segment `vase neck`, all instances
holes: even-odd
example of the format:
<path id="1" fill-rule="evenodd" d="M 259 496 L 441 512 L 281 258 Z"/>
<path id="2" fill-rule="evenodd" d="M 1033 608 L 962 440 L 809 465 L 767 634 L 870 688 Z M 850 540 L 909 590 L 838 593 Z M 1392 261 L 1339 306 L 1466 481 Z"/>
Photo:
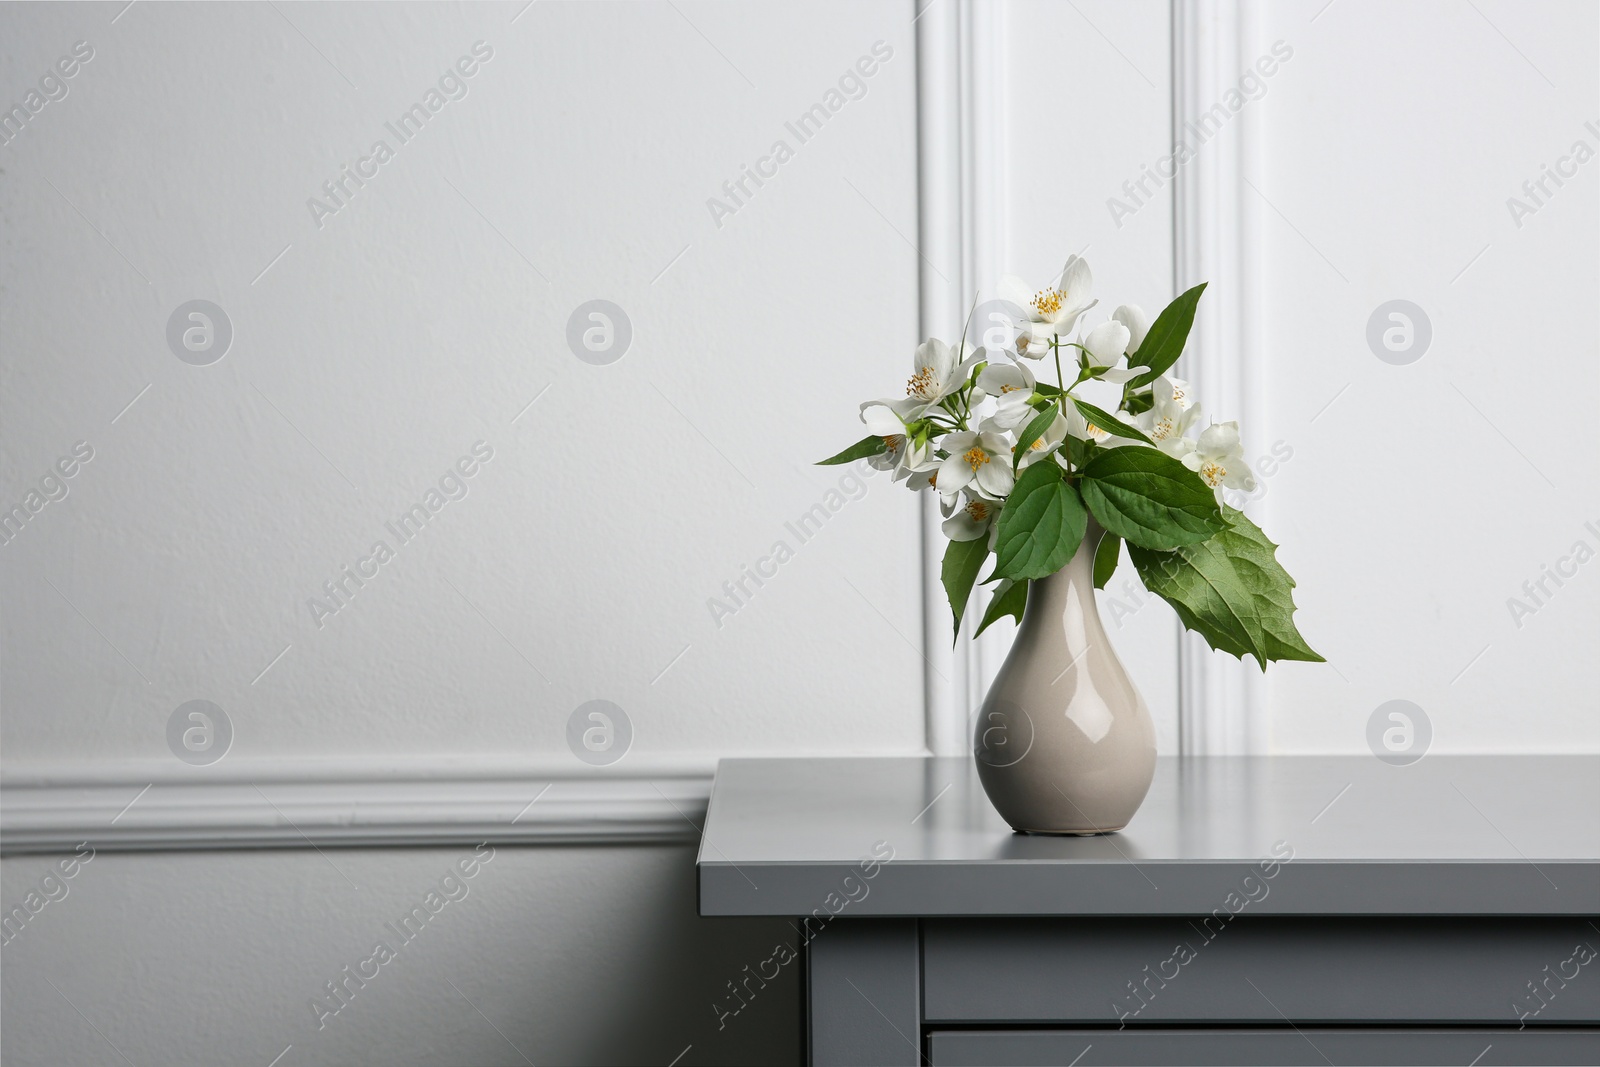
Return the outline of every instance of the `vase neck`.
<path id="1" fill-rule="evenodd" d="M 1105 636 L 1095 597 L 1093 575 L 1095 551 L 1104 532 L 1091 518 L 1079 549 L 1062 569 L 1032 583 L 1022 625 L 1032 628 L 1061 631 L 1061 636 L 1070 643 L 1097 642 Z"/>

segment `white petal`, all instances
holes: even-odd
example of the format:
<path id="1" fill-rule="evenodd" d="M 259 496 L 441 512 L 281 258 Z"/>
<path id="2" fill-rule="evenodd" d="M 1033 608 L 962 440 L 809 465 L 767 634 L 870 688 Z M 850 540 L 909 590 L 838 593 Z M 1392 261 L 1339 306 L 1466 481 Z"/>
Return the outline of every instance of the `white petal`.
<path id="1" fill-rule="evenodd" d="M 1253 492 L 1257 485 L 1249 467 L 1241 463 L 1237 466 L 1229 465 L 1223 479 L 1223 486 L 1247 492 Z"/>
<path id="2" fill-rule="evenodd" d="M 862 404 L 860 414 L 861 420 L 874 436 L 889 436 L 904 435 L 905 429 L 900 419 L 888 402 L 876 401 Z"/>
<path id="3" fill-rule="evenodd" d="M 989 527 L 993 517 L 998 508 L 987 500 L 973 500 L 952 515 L 942 524 L 942 528 L 947 537 L 955 541 L 971 541 L 983 536 Z"/>
<path id="4" fill-rule="evenodd" d="M 1101 371 L 1095 376 L 1100 379 L 1115 384 L 1123 384 L 1146 372 L 1147 368 L 1119 368 L 1113 367 Z"/>
<path id="5" fill-rule="evenodd" d="M 1198 440 L 1198 449 L 1210 456 L 1223 457 L 1233 457 L 1241 454 L 1237 422 L 1225 422 L 1211 425 L 1202 432 Z"/>
<path id="6" fill-rule="evenodd" d="M 922 417 L 933 405 L 915 396 L 910 396 L 895 400 L 880 402 L 885 404 L 905 422 L 912 422 Z"/>
<path id="7" fill-rule="evenodd" d="M 925 368 L 932 370 L 936 379 L 942 382 L 948 379 L 955 366 L 955 354 L 947 344 L 937 338 L 930 338 L 916 348 L 915 360 L 916 369 L 921 370 Z"/>
<path id="8" fill-rule="evenodd" d="M 1024 330 L 1018 335 L 1016 352 L 1019 357 L 1034 360 L 1042 358 L 1049 353 L 1048 341 L 1055 328 L 1046 324 L 1026 324 Z"/>
<path id="9" fill-rule="evenodd" d="M 954 452 L 942 462 L 937 472 L 937 485 L 941 492 L 953 491 L 963 488 L 972 481 L 973 473 L 971 466 L 963 457 L 962 452 Z"/>
<path id="10" fill-rule="evenodd" d="M 1127 326 L 1115 320 L 1110 320 L 1093 328 L 1086 337 L 1084 344 L 1091 354 L 1093 365 L 1111 367 L 1118 363 L 1126 350 L 1130 334 Z"/>
<path id="11" fill-rule="evenodd" d="M 1007 495 L 1013 487 L 1014 480 L 1009 463 L 1001 456 L 979 466 L 976 472 L 976 479 L 979 486 L 985 493 L 997 498 Z"/>
<path id="12" fill-rule="evenodd" d="M 1091 299 L 1079 307 L 1073 308 L 1069 313 L 1063 314 L 1056 324 L 1059 332 L 1064 335 L 1070 332 L 1080 316 L 1098 304 L 1098 299 Z"/>
<path id="13" fill-rule="evenodd" d="M 1176 378 L 1167 378 L 1166 381 L 1171 390 L 1175 402 L 1179 404 L 1180 408 L 1186 409 L 1194 405 L 1194 401 L 1187 381 Z"/>
<path id="14" fill-rule="evenodd" d="M 1010 444 L 1001 434 L 993 431 L 980 432 L 977 439 L 978 444 L 987 452 L 1003 454 L 1009 452 Z"/>
<path id="15" fill-rule="evenodd" d="M 1126 326 L 1130 333 L 1127 350 L 1128 354 L 1136 353 L 1144 340 L 1151 324 L 1149 319 L 1138 305 L 1121 305 L 1113 313 L 1112 318 Z"/>
<path id="16" fill-rule="evenodd" d="M 940 446 L 953 455 L 965 451 L 977 441 L 978 435 L 971 431 L 957 431 L 949 434 L 940 441 Z"/>
<path id="17" fill-rule="evenodd" d="M 1087 261 L 1074 254 L 1069 256 L 1056 287 L 1067 295 L 1069 306 L 1086 307 L 1084 303 L 1092 292 L 1093 278 Z"/>
<path id="18" fill-rule="evenodd" d="M 1157 443 L 1157 447 L 1163 452 L 1175 458 L 1184 459 L 1189 456 L 1196 455 L 1193 441 L 1180 437 L 1170 437 Z M 1195 465 L 1190 469 L 1197 469 L 1200 462 L 1197 458 Z"/>
<path id="19" fill-rule="evenodd" d="M 1062 418 L 1058 421 L 1070 436 L 1080 440 L 1085 440 L 1089 438 L 1087 420 L 1074 406 L 1066 405 L 1062 413 Z"/>
<path id="20" fill-rule="evenodd" d="M 1028 380 L 1032 376 L 1022 367 L 1013 363 L 990 363 L 979 375 L 977 381 L 979 387 L 987 393 L 999 397 L 1011 391 L 1030 388 L 1032 383 Z"/>

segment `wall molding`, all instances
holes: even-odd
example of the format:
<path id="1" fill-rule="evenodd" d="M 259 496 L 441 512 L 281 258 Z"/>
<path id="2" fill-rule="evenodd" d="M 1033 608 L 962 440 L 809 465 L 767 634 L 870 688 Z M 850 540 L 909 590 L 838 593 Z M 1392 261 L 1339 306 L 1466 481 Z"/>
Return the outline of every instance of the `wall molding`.
<path id="1" fill-rule="evenodd" d="M 1211 282 L 1179 371 L 1211 410 L 1258 429 L 1265 426 L 1262 375 L 1264 368 L 1259 311 L 1262 294 L 1262 255 L 1259 196 L 1246 183 L 1260 187 L 1261 138 L 1257 105 L 1247 105 L 1197 148 L 1194 158 L 1178 169 L 1174 183 L 1174 261 L 1179 292 L 1203 281 Z M 1173 140 L 1195 145 L 1205 132 L 1194 125 L 1196 119 L 1214 106 L 1262 51 L 1259 15 L 1250 0 L 1172 0 Z M 1269 750 L 1264 683 L 1255 667 L 1211 650 L 1202 637 L 1185 631 L 1180 643 L 1180 751 L 1187 755 L 1253 754 Z"/>
<path id="2" fill-rule="evenodd" d="M 569 765 L 498 759 L 291 761 L 238 761 L 225 769 L 172 767 L 173 760 L 120 761 L 102 766 L 36 766 L 8 774 L 0 788 L 0 854 L 69 851 L 84 841 L 101 850 L 458 845 L 480 842 L 569 844 L 682 843 L 700 839 L 716 759 L 696 756 L 574 771 Z"/>
<path id="3" fill-rule="evenodd" d="M 916 16 L 919 202 L 920 337 L 957 338 L 975 292 L 995 278 L 1003 262 L 1004 152 L 1002 40 L 1004 5 L 968 0 L 945 3 L 928 1 Z M 954 649 L 949 645 L 949 615 L 939 573 L 946 544 L 935 500 L 928 499 L 922 511 L 925 676 L 927 748 L 936 756 L 960 756 L 970 753 L 970 722 L 985 693 L 987 677 L 982 648 L 969 637 L 984 609 L 985 591 L 977 591 Z"/>

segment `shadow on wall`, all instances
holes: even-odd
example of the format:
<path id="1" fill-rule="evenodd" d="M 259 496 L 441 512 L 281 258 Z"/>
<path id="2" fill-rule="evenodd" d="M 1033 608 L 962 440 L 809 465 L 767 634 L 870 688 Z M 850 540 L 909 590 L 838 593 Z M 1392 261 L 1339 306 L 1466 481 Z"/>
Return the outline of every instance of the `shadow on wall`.
<path id="1" fill-rule="evenodd" d="M 767 982 L 749 975 L 795 935 L 782 919 L 702 919 L 696 914 L 695 847 L 687 844 L 314 850 L 257 850 L 10 857 L 0 864 L 0 901 L 6 909 L 46 900 L 5 939 L 0 970 L 0 1057 L 8 1067 L 125 1062 L 207 1067 L 222 1063 L 273 1063 L 275 1067 L 494 1065 L 795 1065 L 800 1045 L 799 967 L 792 962 Z M 729 982 L 746 1004 L 734 1015 Z"/>

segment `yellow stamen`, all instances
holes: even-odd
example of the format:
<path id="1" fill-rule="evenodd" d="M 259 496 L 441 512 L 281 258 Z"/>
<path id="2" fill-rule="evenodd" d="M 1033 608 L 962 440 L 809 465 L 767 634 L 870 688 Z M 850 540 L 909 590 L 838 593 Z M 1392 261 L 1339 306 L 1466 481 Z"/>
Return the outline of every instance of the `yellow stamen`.
<path id="1" fill-rule="evenodd" d="M 973 500 L 968 504 L 966 509 L 971 517 L 976 521 L 980 522 L 985 521 L 989 513 L 989 506 L 986 501 L 978 500 Z"/>
<path id="2" fill-rule="evenodd" d="M 1061 308 L 1066 294 L 1055 287 L 1038 292 L 1032 300 L 1032 305 L 1040 314 L 1048 316 L 1058 314 Z"/>
<path id="3" fill-rule="evenodd" d="M 914 376 L 907 381 L 907 396 L 916 396 L 924 400 L 932 401 L 937 395 L 937 386 L 932 368 L 925 367 L 918 370 Z"/>
<path id="4" fill-rule="evenodd" d="M 1201 467 L 1199 472 L 1208 485 L 1214 488 L 1220 485 L 1227 472 L 1225 467 L 1214 461 L 1208 461 Z"/>
<path id="5" fill-rule="evenodd" d="M 989 455 L 977 446 L 974 446 L 965 453 L 963 457 L 974 472 L 982 465 L 988 463 L 990 459 Z"/>

